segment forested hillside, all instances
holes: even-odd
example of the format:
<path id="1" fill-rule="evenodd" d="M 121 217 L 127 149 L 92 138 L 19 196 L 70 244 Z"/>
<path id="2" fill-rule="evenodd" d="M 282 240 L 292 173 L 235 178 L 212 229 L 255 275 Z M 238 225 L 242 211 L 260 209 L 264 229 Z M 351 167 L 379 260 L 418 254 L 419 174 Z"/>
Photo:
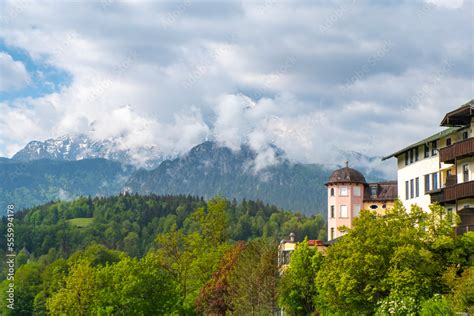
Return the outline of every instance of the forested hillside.
<path id="1" fill-rule="evenodd" d="M 261 200 L 278 206 L 307 214 L 325 213 L 326 207 L 326 188 L 324 184 L 332 172 L 324 166 L 292 163 L 280 157 L 279 163 L 260 170 L 255 170 L 254 165 L 257 154 L 244 144 L 238 152 L 213 142 L 206 142 L 191 149 L 189 153 L 176 159 L 164 161 L 159 167 L 153 170 L 143 170 L 136 173 L 131 177 L 127 184 L 134 192 L 164 194 L 190 194 L 211 198 L 217 194 L 229 198 Z"/>
<path id="2" fill-rule="evenodd" d="M 61 161 L 44 159 L 29 161 L 22 161 L 0 158 L 0 204 L 2 208 L 1 216 L 8 203 L 14 203 L 17 209 L 43 204 L 53 200 L 67 200 L 75 198 L 81 195 L 90 195 L 94 196 L 118 194 L 121 190 L 124 183 L 132 173 L 132 168 L 117 162 L 101 159 L 88 159 L 76 161 Z"/>
<path id="3" fill-rule="evenodd" d="M 10 281 L 6 280 L 7 266 L 4 261 L 1 266 L 0 307 L 3 315 L 271 315 L 283 307 L 289 314 L 306 315 L 318 312 L 329 315 L 347 313 L 354 315 L 450 315 L 456 312 L 472 312 L 474 302 L 472 256 L 474 252 L 474 233 L 468 233 L 463 236 L 454 236 L 452 226 L 454 217 L 442 207 L 434 205 L 430 214 L 414 206 L 408 213 L 399 201 L 384 217 L 370 211 L 362 211 L 351 230 L 324 253 L 317 252 L 304 241 L 298 245 L 285 272 L 281 275 L 278 264 L 278 240 L 294 231 L 299 239 L 326 236 L 322 215 L 308 217 L 256 201 L 236 202 L 217 197 L 208 201 L 190 196 L 153 196 L 122 195 L 106 198 L 81 198 L 71 202 L 57 202 L 16 213 L 15 234 L 17 248 L 15 281 L 15 310 L 6 307 Z M 1 229 L 5 230 L 7 221 L 3 217 Z"/>

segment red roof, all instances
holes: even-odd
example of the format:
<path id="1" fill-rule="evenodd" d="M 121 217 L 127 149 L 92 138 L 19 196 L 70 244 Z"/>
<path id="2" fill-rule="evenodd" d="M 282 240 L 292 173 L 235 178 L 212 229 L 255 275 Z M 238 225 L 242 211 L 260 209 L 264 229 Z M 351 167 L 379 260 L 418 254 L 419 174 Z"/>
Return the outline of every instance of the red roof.
<path id="1" fill-rule="evenodd" d="M 322 246 L 324 245 L 323 241 L 319 240 L 308 240 L 308 245 L 313 246 Z"/>

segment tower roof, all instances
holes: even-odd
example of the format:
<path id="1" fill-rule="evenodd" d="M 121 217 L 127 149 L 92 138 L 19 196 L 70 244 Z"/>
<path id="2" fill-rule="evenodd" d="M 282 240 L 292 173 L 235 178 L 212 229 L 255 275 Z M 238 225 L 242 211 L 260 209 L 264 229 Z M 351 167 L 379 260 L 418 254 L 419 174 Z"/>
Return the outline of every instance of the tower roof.
<path id="1" fill-rule="evenodd" d="M 351 168 L 348 166 L 348 162 L 346 162 L 346 166 L 333 172 L 328 181 L 325 185 L 336 183 L 366 183 L 365 177 L 362 174 L 362 173 L 355 169 Z"/>

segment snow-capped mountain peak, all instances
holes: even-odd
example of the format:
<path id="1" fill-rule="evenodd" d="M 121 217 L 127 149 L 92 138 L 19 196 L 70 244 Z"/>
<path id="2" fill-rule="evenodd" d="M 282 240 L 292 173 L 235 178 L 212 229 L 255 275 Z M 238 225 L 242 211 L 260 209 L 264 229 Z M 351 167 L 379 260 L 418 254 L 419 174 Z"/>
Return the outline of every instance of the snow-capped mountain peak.
<path id="1" fill-rule="evenodd" d="M 121 149 L 117 140 L 112 139 L 100 140 L 94 140 L 83 134 L 66 135 L 41 141 L 31 141 L 22 149 L 15 154 L 12 159 L 25 161 L 41 159 L 64 160 L 72 161 L 93 158 L 103 158 L 141 167 L 149 169 L 154 168 L 165 159 L 172 158 L 159 151 L 155 146 L 139 147 L 127 149 Z"/>

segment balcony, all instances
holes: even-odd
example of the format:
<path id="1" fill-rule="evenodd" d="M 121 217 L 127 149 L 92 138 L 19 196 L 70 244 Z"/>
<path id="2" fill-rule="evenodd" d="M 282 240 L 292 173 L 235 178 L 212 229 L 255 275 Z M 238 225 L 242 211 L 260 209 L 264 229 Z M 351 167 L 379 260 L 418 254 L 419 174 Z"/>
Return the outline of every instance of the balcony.
<path id="1" fill-rule="evenodd" d="M 474 224 L 472 225 L 459 225 L 455 227 L 456 235 L 461 235 L 468 232 L 474 232 Z"/>
<path id="2" fill-rule="evenodd" d="M 456 158 L 462 158 L 474 155 L 474 138 L 469 138 L 453 144 L 444 148 L 440 149 L 440 161 L 446 163 L 454 163 Z"/>
<path id="3" fill-rule="evenodd" d="M 474 181 L 470 181 L 462 183 L 461 183 L 445 187 L 443 191 L 444 191 L 444 201 L 453 201 L 465 198 L 474 197 Z"/>
<path id="4" fill-rule="evenodd" d="M 435 191 L 427 192 L 431 195 L 431 203 L 438 202 L 441 204 L 448 202 L 452 202 L 460 199 L 469 198 L 474 198 L 474 181 L 470 181 L 462 183 L 456 184 L 455 176 L 452 176 L 447 179 L 446 183 L 446 187 Z"/>

